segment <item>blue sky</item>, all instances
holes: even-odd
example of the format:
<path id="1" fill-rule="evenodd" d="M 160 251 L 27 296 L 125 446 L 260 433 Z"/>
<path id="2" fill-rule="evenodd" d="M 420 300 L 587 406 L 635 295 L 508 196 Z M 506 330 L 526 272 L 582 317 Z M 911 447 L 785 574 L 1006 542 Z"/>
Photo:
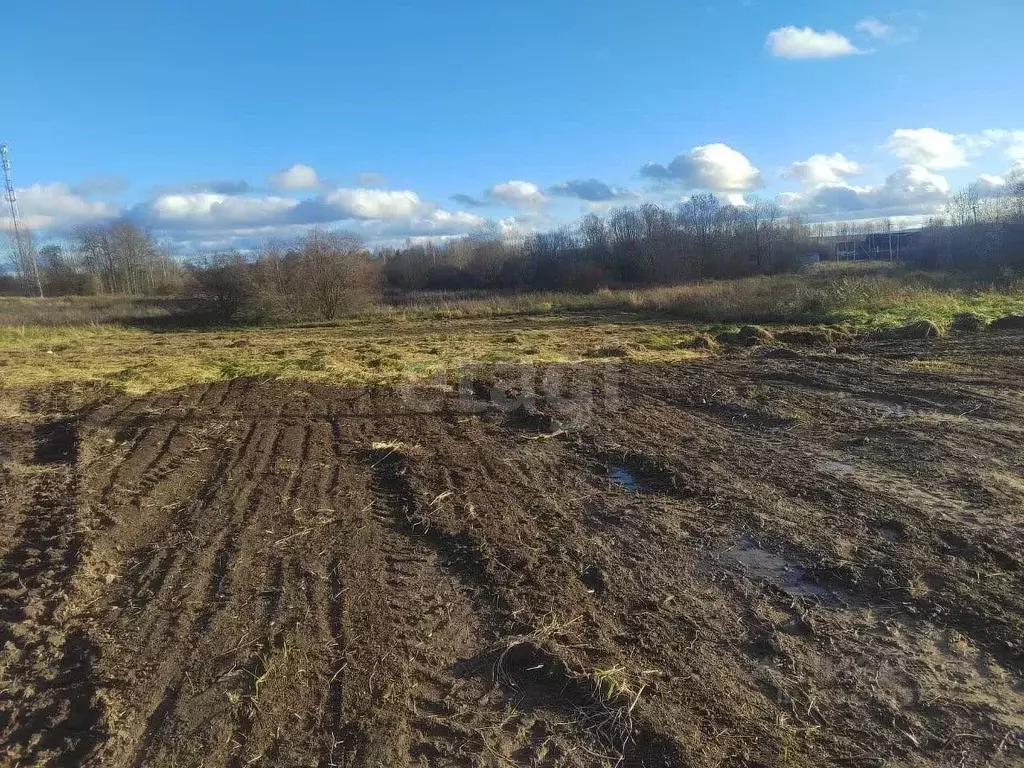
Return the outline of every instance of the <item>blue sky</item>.
<path id="1" fill-rule="evenodd" d="M 24 218 L 41 231 L 58 232 L 83 221 L 127 214 L 185 249 L 246 245 L 263 236 L 294 233 L 312 224 L 351 229 L 374 241 L 466 232 L 487 219 L 523 229 L 547 228 L 610 205 L 650 201 L 668 204 L 705 189 L 737 204 L 757 194 L 813 219 L 849 219 L 890 215 L 922 215 L 940 209 L 950 190 L 983 177 L 986 190 L 1024 170 L 1024 103 L 1018 51 L 1024 6 L 1019 0 L 848 2 L 741 0 L 560 0 L 339 3 L 325 0 L 166 2 L 56 0 L 5 7 L 7 79 L 0 111 L 0 141 L 9 142 Z"/>

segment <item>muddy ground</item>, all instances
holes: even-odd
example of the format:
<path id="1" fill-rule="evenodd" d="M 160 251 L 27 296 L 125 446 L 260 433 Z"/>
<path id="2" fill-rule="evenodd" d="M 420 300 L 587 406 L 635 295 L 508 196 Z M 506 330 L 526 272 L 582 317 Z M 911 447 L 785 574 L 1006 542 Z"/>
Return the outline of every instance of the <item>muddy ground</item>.
<path id="1" fill-rule="evenodd" d="M 244 379 L 136 398 L 82 385 L 23 392 L 0 423 L 0 726 L 3 766 L 187 766 L 1007 766 L 1024 764 L 1024 335 L 988 333 L 937 341 L 857 343 L 845 349 L 747 350 L 684 365 L 621 364 L 476 371 L 414 390 L 355 389 Z"/>

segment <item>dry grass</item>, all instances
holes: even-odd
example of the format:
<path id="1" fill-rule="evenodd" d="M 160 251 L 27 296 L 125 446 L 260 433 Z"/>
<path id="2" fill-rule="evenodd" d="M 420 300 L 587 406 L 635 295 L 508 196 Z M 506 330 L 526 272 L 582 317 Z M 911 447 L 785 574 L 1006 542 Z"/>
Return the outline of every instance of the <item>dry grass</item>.
<path id="1" fill-rule="evenodd" d="M 446 319 L 575 312 L 610 312 L 651 313 L 694 322 L 725 323 L 849 324 L 861 328 L 885 327 L 927 318 L 944 326 L 958 313 L 972 311 L 989 318 L 1024 311 L 1024 286 L 1017 284 L 987 284 L 945 273 L 911 271 L 889 263 L 857 262 L 819 265 L 800 273 L 706 282 L 632 290 L 600 290 L 591 294 L 530 294 L 461 300 L 440 295 L 435 302 L 401 309 L 379 308 L 375 311 L 401 317 Z"/>
<path id="2" fill-rule="evenodd" d="M 602 348 L 628 350 L 629 358 L 641 360 L 686 360 L 700 353 L 684 348 L 658 349 L 645 343 L 660 334 L 685 343 L 695 333 L 691 325 L 647 323 L 613 317 L 593 322 L 555 316 L 439 322 L 393 318 L 357 319 L 328 327 L 230 330 L 157 333 L 114 326 L 82 328 L 30 328 L 0 332 L 0 386 L 14 387 L 38 385 L 56 381 L 104 381 L 130 392 L 137 393 L 246 376 L 305 379 L 343 384 L 386 384 L 429 379 L 477 362 L 529 363 L 579 361 L 587 350 Z M 518 341 L 507 341 L 513 327 Z"/>
<path id="3" fill-rule="evenodd" d="M 780 325 L 841 324 L 846 332 L 862 332 L 927 319 L 944 328 L 958 313 L 973 312 L 985 319 L 1024 312 L 1024 290 L 1014 287 L 964 285 L 951 276 L 908 272 L 888 264 L 821 265 L 807 273 L 637 290 L 603 291 L 588 295 L 542 294 L 434 301 L 403 308 L 382 306 L 332 324 L 279 328 L 224 328 L 155 332 L 150 325 L 172 321 L 181 306 L 161 300 L 110 299 L 0 299 L 0 386 L 15 387 L 61 381 L 104 381 L 134 393 L 244 376 L 299 378 L 346 384 L 385 384 L 427 379 L 473 363 L 528 363 L 597 360 L 679 361 L 713 353 L 715 347 L 698 341 L 749 322 Z"/>
<path id="4" fill-rule="evenodd" d="M 0 297 L 0 329 L 19 329 L 39 327 L 85 327 L 118 324 L 148 324 L 173 321 L 184 316 L 193 309 L 192 302 L 183 299 L 111 296 L 79 297 L 72 296 L 44 299 L 16 297 Z"/>

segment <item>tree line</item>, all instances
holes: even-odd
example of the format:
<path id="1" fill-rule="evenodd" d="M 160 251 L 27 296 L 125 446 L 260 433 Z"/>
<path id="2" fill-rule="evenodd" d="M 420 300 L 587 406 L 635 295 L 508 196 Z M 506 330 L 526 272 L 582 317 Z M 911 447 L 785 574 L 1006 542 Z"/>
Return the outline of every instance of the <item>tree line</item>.
<path id="1" fill-rule="evenodd" d="M 891 220 L 811 224 L 784 214 L 775 202 L 752 199 L 742 206 L 723 204 L 712 193 L 696 194 L 671 210 L 651 204 L 618 208 L 603 216 L 589 214 L 570 226 L 530 235 L 491 224 L 465 237 L 408 243 L 372 252 L 352 234 L 315 230 L 293 242 L 269 241 L 256 251 L 224 253 L 190 261 L 179 260 L 146 231 L 126 221 L 80 227 L 63 243 L 49 243 L 38 250 L 38 274 L 46 295 L 89 294 L 192 296 L 225 320 L 259 322 L 333 319 L 386 295 L 423 291 L 591 291 L 601 287 L 654 285 L 792 271 L 815 257 L 836 259 L 845 243 L 895 229 Z M 987 272 L 1024 271 L 1024 185 L 1023 181 L 999 197 L 985 197 L 974 187 L 952 195 L 943 213 L 930 219 L 899 257 L 923 267 Z M 6 292 L 34 293 L 34 277 L 23 267 L 7 277 Z"/>
<path id="2" fill-rule="evenodd" d="M 796 217 L 784 217 L 778 204 L 755 199 L 743 207 L 721 204 L 713 193 L 695 195 L 672 211 L 652 204 L 615 209 L 605 218 L 590 213 L 574 225 L 532 235 L 504 234 L 494 225 L 460 239 L 411 245 L 381 251 L 386 285 L 405 290 L 460 290 L 469 289 L 514 291 L 534 290 L 587 291 L 603 286 L 660 284 L 700 279 L 733 277 L 790 270 L 816 249 L 815 238 Z"/>
<path id="3" fill-rule="evenodd" d="M 0 293 L 36 295 L 40 288 L 44 296 L 71 295 L 179 295 L 185 290 L 186 270 L 169 248 L 160 245 L 151 233 L 127 221 L 118 221 L 112 223 L 80 226 L 61 241 L 51 242 L 36 249 L 29 232 L 25 236 L 20 257 L 11 257 L 11 271 L 0 280 Z"/>

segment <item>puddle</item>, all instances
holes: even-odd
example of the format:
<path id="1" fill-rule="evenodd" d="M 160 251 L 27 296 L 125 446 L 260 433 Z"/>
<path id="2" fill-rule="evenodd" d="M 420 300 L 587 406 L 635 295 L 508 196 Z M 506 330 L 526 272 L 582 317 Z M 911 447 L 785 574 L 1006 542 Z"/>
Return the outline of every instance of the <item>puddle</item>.
<path id="1" fill-rule="evenodd" d="M 726 555 L 737 564 L 745 575 L 752 580 L 769 582 L 790 594 L 817 597 L 828 597 L 830 593 L 828 589 L 805 580 L 804 570 L 794 565 L 782 557 L 759 547 L 748 539 L 743 538 L 739 544 L 726 551 Z"/>
<path id="2" fill-rule="evenodd" d="M 589 565 L 580 573 L 580 578 L 589 593 L 600 596 L 605 593 L 607 586 L 606 578 L 603 570 L 599 567 L 595 565 Z"/>
<path id="3" fill-rule="evenodd" d="M 622 486 L 628 490 L 636 492 L 642 492 L 647 490 L 645 485 L 632 474 L 625 466 L 619 465 L 613 465 L 610 469 L 609 477 L 611 481 Z"/>
<path id="4" fill-rule="evenodd" d="M 906 526 L 901 522 L 897 520 L 885 520 L 874 525 L 879 534 L 888 541 L 897 542 L 904 540 L 908 537 L 908 532 Z"/>
<path id="5" fill-rule="evenodd" d="M 847 462 L 833 460 L 825 462 L 822 466 L 824 470 L 837 474 L 844 475 L 853 474 L 857 469 L 851 464 Z"/>

